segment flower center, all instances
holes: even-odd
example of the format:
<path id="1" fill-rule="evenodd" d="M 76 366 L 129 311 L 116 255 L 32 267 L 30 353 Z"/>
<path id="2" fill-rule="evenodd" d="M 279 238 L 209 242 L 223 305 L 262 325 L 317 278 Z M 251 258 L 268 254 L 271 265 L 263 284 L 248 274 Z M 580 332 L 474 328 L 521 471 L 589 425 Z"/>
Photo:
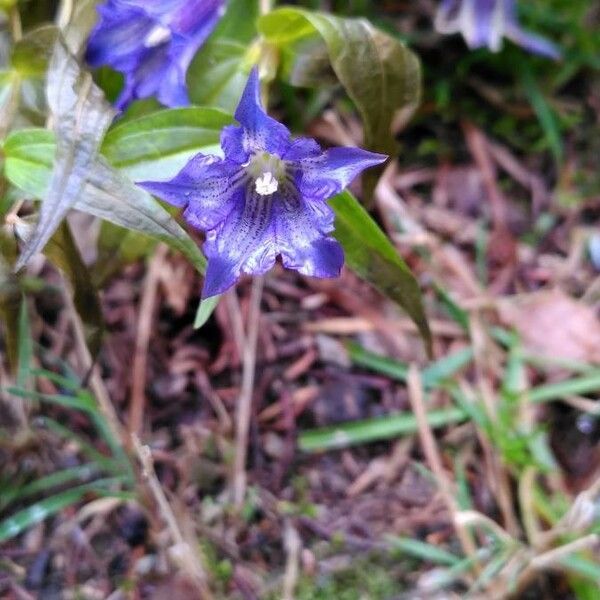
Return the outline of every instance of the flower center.
<path id="1" fill-rule="evenodd" d="M 286 171 L 285 162 L 276 156 L 265 152 L 254 154 L 245 166 L 246 172 L 254 182 L 255 189 L 256 193 L 262 196 L 270 195 L 278 191 L 279 187 L 285 179 L 286 175 Z"/>
<path id="2" fill-rule="evenodd" d="M 156 24 L 150 31 L 147 35 L 144 40 L 144 46 L 148 48 L 156 47 L 171 38 L 171 33 L 170 29 L 161 24 Z"/>
<path id="3" fill-rule="evenodd" d="M 275 179 L 270 171 L 266 171 L 266 172 L 255 180 L 255 184 L 256 192 L 260 195 L 269 195 L 275 193 L 279 187 L 279 183 L 277 179 Z"/>

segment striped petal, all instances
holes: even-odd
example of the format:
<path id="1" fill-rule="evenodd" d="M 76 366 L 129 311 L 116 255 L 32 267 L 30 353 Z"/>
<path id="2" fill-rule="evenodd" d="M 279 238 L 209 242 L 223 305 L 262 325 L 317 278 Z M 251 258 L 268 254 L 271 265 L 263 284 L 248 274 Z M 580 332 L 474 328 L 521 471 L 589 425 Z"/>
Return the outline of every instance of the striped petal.
<path id="1" fill-rule="evenodd" d="M 237 164 L 214 157 L 197 154 L 172 180 L 165 182 L 141 182 L 137 184 L 172 205 L 185 208 L 183 216 L 192 226 L 203 231 L 217 227 L 232 211 L 239 200 L 239 192 L 243 188 L 245 175 Z"/>
<path id="2" fill-rule="evenodd" d="M 311 154 L 304 158 L 296 159 L 293 163 L 296 169 L 298 188 L 302 196 L 312 199 L 325 200 L 339 193 L 353 181 L 363 170 L 382 163 L 389 157 L 385 155 L 374 153 L 358 148 L 335 147 L 330 149 L 319 155 Z M 284 160 L 287 160 L 287 155 L 284 155 Z"/>
<path id="3" fill-rule="evenodd" d="M 207 238 L 203 248 L 208 260 L 208 265 L 202 294 L 204 298 L 222 293 L 232 286 L 242 273 L 253 274 L 263 274 L 273 267 L 277 254 L 272 216 L 274 196 L 265 196 L 257 194 L 251 185 L 236 190 L 232 210 L 224 221 L 216 228 L 207 232 Z"/>
<path id="4" fill-rule="evenodd" d="M 261 106 L 258 70 L 253 67 L 235 113 L 236 120 L 240 123 L 241 127 L 229 127 L 223 133 L 223 148 L 228 158 L 235 160 L 252 153 L 265 152 L 280 156 L 285 152 L 291 143 L 290 132 L 285 126 L 267 115 Z"/>
<path id="5" fill-rule="evenodd" d="M 343 251 L 339 243 L 327 235 L 333 230 L 334 214 L 331 208 L 324 202 L 303 199 L 293 186 L 287 185 L 278 196 L 274 206 L 275 244 L 286 268 L 295 270 L 305 275 L 326 278 L 339 276 L 344 259 Z"/>

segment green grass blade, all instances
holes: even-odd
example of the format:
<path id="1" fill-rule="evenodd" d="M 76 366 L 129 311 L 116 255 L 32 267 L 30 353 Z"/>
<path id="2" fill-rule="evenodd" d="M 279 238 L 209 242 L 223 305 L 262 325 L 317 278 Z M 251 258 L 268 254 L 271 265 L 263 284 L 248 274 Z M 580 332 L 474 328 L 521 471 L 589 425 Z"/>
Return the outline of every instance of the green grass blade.
<path id="1" fill-rule="evenodd" d="M 417 558 L 422 559 L 434 564 L 438 564 L 448 566 L 456 566 L 461 562 L 461 558 L 442 548 L 412 538 L 396 536 L 386 536 L 386 540 L 389 542 L 393 549 Z"/>
<path id="2" fill-rule="evenodd" d="M 76 481 L 80 483 L 90 480 L 98 471 L 97 467 L 92 464 L 86 464 L 61 470 L 35 480 L 19 488 L 16 494 L 13 496 L 12 501 L 20 500 L 39 493 L 47 492 L 53 488 L 71 482 Z"/>
<path id="3" fill-rule="evenodd" d="M 58 405 L 67 408 L 80 410 L 87 413 L 92 413 L 96 408 L 93 398 L 88 393 L 80 393 L 77 395 L 53 394 L 45 394 L 37 392 L 24 390 L 16 387 L 10 387 L 7 391 L 14 395 L 27 399 L 40 401 Z"/>
<path id="4" fill-rule="evenodd" d="M 574 395 L 586 394 L 600 391 L 600 372 L 596 371 L 585 376 L 560 382 L 543 385 L 531 389 L 528 393 L 529 400 L 533 403 L 542 403 L 559 399 Z"/>
<path id="5" fill-rule="evenodd" d="M 41 417 L 41 422 L 48 430 L 64 438 L 75 442 L 83 455 L 87 457 L 90 461 L 96 464 L 104 470 L 110 472 L 120 472 L 120 468 L 114 460 L 104 455 L 89 443 L 71 430 L 55 420 L 48 417 Z"/>
<path id="6" fill-rule="evenodd" d="M 33 346 L 29 319 L 27 303 L 23 296 L 21 303 L 19 315 L 18 334 L 18 349 L 16 381 L 17 387 L 23 388 L 27 388 L 30 380 L 30 371 L 33 355 Z"/>
<path id="7" fill-rule="evenodd" d="M 368 368 L 374 371 L 388 376 L 405 383 L 408 371 L 408 364 L 370 352 L 355 343 L 348 343 L 348 349 L 351 361 L 357 365 Z M 471 362 L 473 355 L 472 348 L 465 348 L 431 363 L 421 374 L 422 385 L 426 388 L 435 388 L 444 380 L 450 378 L 462 368 Z"/>
<path id="8" fill-rule="evenodd" d="M 106 494 L 106 486 L 118 482 L 118 479 L 110 479 L 100 480 L 79 486 L 62 492 L 40 501 L 20 511 L 8 518 L 0 521 L 0 543 L 18 535 L 26 529 L 61 511 L 63 509 L 79 501 L 88 492 L 100 491 Z"/>
<path id="9" fill-rule="evenodd" d="M 302 432 L 299 436 L 299 446 L 302 451 L 312 452 L 344 448 L 349 446 L 393 438 L 403 435 L 412 434 L 417 431 L 417 424 L 415 416 L 411 413 L 398 414 L 341 424 L 336 426 Z M 440 427 L 461 422 L 468 418 L 463 410 L 456 408 L 450 408 L 429 412 L 427 416 L 428 422 L 431 427 Z"/>
<path id="10" fill-rule="evenodd" d="M 222 295 L 212 296 L 201 301 L 198 307 L 194 322 L 194 329 L 198 329 L 202 327 L 208 320 L 214 311 Z"/>
<path id="11" fill-rule="evenodd" d="M 584 557 L 580 554 L 571 554 L 559 560 L 560 564 L 572 573 L 586 578 L 597 583 L 600 582 L 600 563 L 589 558 Z"/>

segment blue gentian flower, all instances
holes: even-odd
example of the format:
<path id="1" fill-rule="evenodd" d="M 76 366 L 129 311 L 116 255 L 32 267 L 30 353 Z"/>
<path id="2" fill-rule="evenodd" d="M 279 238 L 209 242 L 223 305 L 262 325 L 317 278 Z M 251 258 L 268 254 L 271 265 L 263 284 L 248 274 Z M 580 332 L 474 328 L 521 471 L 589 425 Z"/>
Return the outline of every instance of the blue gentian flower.
<path id="1" fill-rule="evenodd" d="M 172 180 L 165 182 L 142 182 L 142 187 L 171 204 L 185 209 L 183 215 L 189 224 L 207 233 L 203 249 L 209 261 L 202 296 L 209 297 L 224 292 L 233 285 L 241 274 L 262 274 L 269 270 L 280 255 L 284 266 L 306 275 L 325 278 L 338 276 L 344 261 L 342 247 L 329 235 L 334 227 L 334 213 L 325 201 L 341 191 L 364 169 L 381 163 L 388 157 L 356 148 L 334 148 L 324 151 L 312 138 L 291 139 L 289 129 L 265 113 L 260 103 L 258 71 L 253 69 L 234 116 L 240 124 L 225 127 L 220 138 L 224 157 L 197 154 Z"/>
<path id="2" fill-rule="evenodd" d="M 495 53 L 501 49 L 503 36 L 531 52 L 551 58 L 556 59 L 560 58 L 562 52 L 553 44 L 544 38 L 522 29 L 518 21 L 515 0 L 442 0 L 441 4 L 436 15 L 435 24 L 436 29 L 443 34 L 461 33 L 471 49 L 486 47 Z"/>
<path id="3" fill-rule="evenodd" d="M 108 65 L 125 75 L 124 87 L 115 105 L 122 109 L 132 100 L 156 96 L 162 104 L 173 107 L 189 105 L 185 79 L 188 67 L 195 54 L 213 30 L 225 9 L 225 0 L 107 0 L 97 8 L 101 19 L 92 32 L 87 46 L 86 59 L 91 66 Z"/>

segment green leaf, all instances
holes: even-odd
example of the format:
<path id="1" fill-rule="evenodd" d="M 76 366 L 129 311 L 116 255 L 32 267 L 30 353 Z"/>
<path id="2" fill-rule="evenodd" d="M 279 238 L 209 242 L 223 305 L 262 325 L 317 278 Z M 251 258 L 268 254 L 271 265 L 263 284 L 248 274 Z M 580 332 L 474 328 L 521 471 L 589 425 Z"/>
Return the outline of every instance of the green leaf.
<path id="1" fill-rule="evenodd" d="M 148 256 L 156 246 L 156 240 L 138 232 L 119 227 L 107 221 L 101 221 L 97 250 L 98 254 L 97 259 L 93 266 L 92 277 L 95 284 L 98 288 L 102 288 L 107 280 L 119 271 L 123 266 Z"/>
<path id="2" fill-rule="evenodd" d="M 208 108 L 190 107 L 163 110 L 118 124 L 109 130 L 102 145 L 102 152 L 113 166 L 117 167 L 135 181 L 148 180 L 167 180 L 173 178 L 192 156 L 200 152 L 207 154 L 220 154 L 220 136 L 222 128 L 233 122 L 233 117 L 219 110 Z"/>
<path id="3" fill-rule="evenodd" d="M 11 499 L 12 502 L 26 498 L 30 496 L 50 491 L 51 489 L 64 484 L 75 481 L 80 483 L 90 479 L 97 473 L 98 469 L 96 465 L 92 464 L 85 464 L 64 469 L 36 479 L 18 488 Z"/>
<path id="4" fill-rule="evenodd" d="M 53 132 L 43 129 L 33 128 L 20 130 L 9 134 L 4 143 L 3 150 L 5 157 L 4 169 L 6 177 L 18 188 L 36 198 L 41 198 L 46 193 L 50 179 L 52 166 L 56 149 L 55 138 Z"/>
<path id="5" fill-rule="evenodd" d="M 124 228 L 140 232 L 166 243 L 172 248 L 183 253 L 201 274 L 205 272 L 206 261 L 197 245 L 162 206 L 149 194 L 132 183 L 127 177 L 111 167 L 101 155 L 88 168 L 83 192 L 75 201 L 73 208 L 86 212 Z M 50 180 L 54 149 L 52 133 L 41 129 L 30 129 L 16 132 L 10 135 L 4 145 L 6 177 L 15 185 L 31 196 L 39 198 L 44 196 Z"/>
<path id="6" fill-rule="evenodd" d="M 57 149 L 49 187 L 41 205 L 38 224 L 17 262 L 16 269 L 23 267 L 33 255 L 42 250 L 68 212 L 84 193 L 88 170 L 96 158 L 101 140 L 115 113 L 105 100 L 102 92 L 93 82 L 90 75 L 82 70 L 61 42 L 56 42 L 47 74 L 47 99 L 56 134 Z"/>
<path id="7" fill-rule="evenodd" d="M 44 87 L 46 71 L 49 58 L 58 35 L 58 29 L 54 26 L 45 25 L 34 29 L 30 31 L 13 45 L 8 62 L 2 65 L 7 68 L 0 73 L 0 137 L 4 137 L 9 130 L 13 129 L 42 124 L 46 116 L 46 100 L 44 94 Z"/>
<path id="8" fill-rule="evenodd" d="M 542 403 L 555 400 L 559 400 L 566 397 L 600 392 L 600 371 L 596 370 L 581 377 L 571 379 L 559 382 L 541 385 L 531 389 L 526 394 L 529 401 L 533 403 Z"/>
<path id="9" fill-rule="evenodd" d="M 23 298 L 21 304 L 18 325 L 18 356 L 16 382 L 17 386 L 25 389 L 29 388 L 30 375 L 33 353 L 33 346 L 27 304 Z"/>
<path id="10" fill-rule="evenodd" d="M 88 181 L 83 195 L 76 201 L 74 208 L 98 217 L 130 230 L 138 231 L 164 242 L 184 255 L 202 275 L 206 268 L 206 260 L 197 245 L 166 210 L 149 194 L 115 169 L 111 167 L 103 157 L 99 157 L 88 172 Z"/>
<path id="11" fill-rule="evenodd" d="M 432 363 L 422 371 L 421 376 L 423 387 L 427 389 L 435 388 L 453 376 L 461 369 L 470 363 L 473 358 L 473 348 L 467 347 L 456 352 L 445 356 Z M 351 343 L 348 346 L 349 355 L 353 363 L 370 369 L 376 372 L 384 374 L 400 381 L 406 381 L 408 373 L 408 365 L 393 359 L 370 352 L 366 350 L 357 344 Z"/>
<path id="12" fill-rule="evenodd" d="M 11 227 L 3 225 L 0 229 L 0 317 L 2 321 L 5 346 L 9 361 L 10 368 L 14 373 L 18 369 L 20 338 L 19 324 L 23 297 L 21 288 L 19 275 L 14 273 L 13 266 L 17 256 L 17 244 Z"/>
<path id="13" fill-rule="evenodd" d="M 214 311 L 221 297 L 220 295 L 216 295 L 205 299 L 200 302 L 195 318 L 194 323 L 194 329 L 198 329 L 202 327 L 208 320 Z"/>
<path id="14" fill-rule="evenodd" d="M 411 412 L 401 414 L 391 414 L 384 417 L 380 417 L 347 423 L 325 428 L 301 432 L 299 436 L 299 446 L 301 450 L 309 452 L 338 449 L 360 444 L 383 440 L 414 433 L 418 430 L 416 418 Z M 457 408 L 446 409 L 428 412 L 427 417 L 428 422 L 431 427 L 439 427 L 462 422 L 468 417 L 465 412 Z"/>
<path id="15" fill-rule="evenodd" d="M 397 147 L 394 137 L 393 125 L 402 110 L 404 120 L 416 108 L 420 99 L 421 79 L 420 64 L 416 56 L 399 41 L 374 27 L 366 19 L 354 19 L 337 17 L 333 15 L 288 7 L 283 7 L 261 17 L 258 22 L 259 32 L 271 43 L 283 49 L 319 37 L 326 46 L 331 66 L 341 83 L 361 114 L 365 130 L 365 143 L 368 148 L 394 155 Z M 313 44 L 304 44 L 310 51 L 303 57 L 306 64 L 312 57 L 319 61 L 322 53 L 316 52 Z M 304 68 L 310 70 L 305 63 Z"/>
<path id="16" fill-rule="evenodd" d="M 365 210 L 350 192 L 346 191 L 332 198 L 329 202 L 336 214 L 334 235 L 343 247 L 347 266 L 359 276 L 402 307 L 414 322 L 425 342 L 429 353 L 431 354 L 431 336 L 418 283 L 389 240 Z"/>
<path id="17" fill-rule="evenodd" d="M 237 105 L 251 68 L 258 57 L 258 52 L 250 43 L 257 34 L 255 24 L 259 13 L 257 0 L 229 0 L 227 11 L 213 34 L 196 55 L 187 72 L 188 91 L 191 99 L 195 104 L 219 107 L 233 114 Z"/>
<path id="18" fill-rule="evenodd" d="M 118 478 L 108 478 L 79 486 L 52 496 L 18 512 L 14 515 L 0 522 L 0 543 L 15 536 L 30 527 L 57 513 L 63 509 L 79 501 L 87 492 L 98 492 L 106 494 L 108 485 L 119 482 Z"/>
<path id="19" fill-rule="evenodd" d="M 428 561 L 434 564 L 453 566 L 460 564 L 461 558 L 438 546 L 426 543 L 419 540 L 406 537 L 394 536 L 389 535 L 385 538 L 391 545 L 393 549 L 398 550 L 403 553 Z"/>

